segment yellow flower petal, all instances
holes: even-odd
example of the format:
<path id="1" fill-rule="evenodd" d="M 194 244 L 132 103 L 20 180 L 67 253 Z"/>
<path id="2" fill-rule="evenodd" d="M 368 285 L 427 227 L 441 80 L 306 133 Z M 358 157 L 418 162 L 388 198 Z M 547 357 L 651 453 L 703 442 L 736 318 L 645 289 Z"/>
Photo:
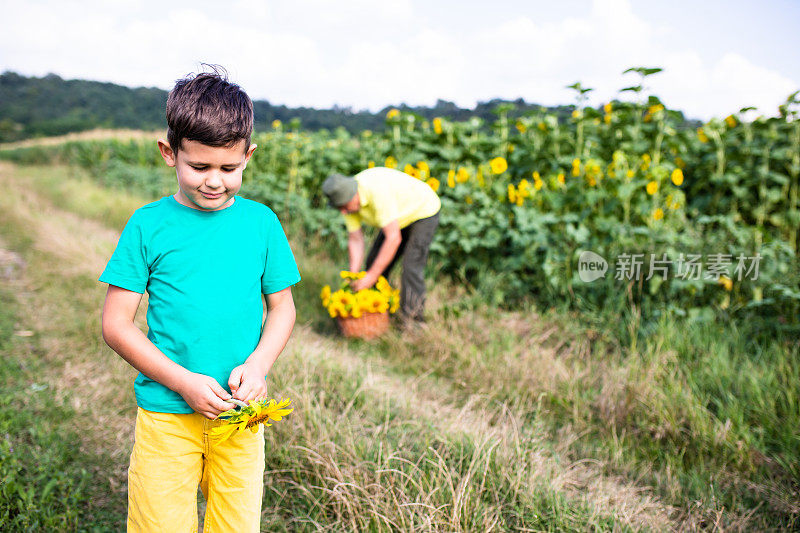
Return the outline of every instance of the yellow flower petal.
<path id="1" fill-rule="evenodd" d="M 234 424 L 225 424 L 218 426 L 211 429 L 211 433 L 219 438 L 218 442 L 220 443 L 223 442 L 229 438 L 240 429 L 238 425 Z"/>

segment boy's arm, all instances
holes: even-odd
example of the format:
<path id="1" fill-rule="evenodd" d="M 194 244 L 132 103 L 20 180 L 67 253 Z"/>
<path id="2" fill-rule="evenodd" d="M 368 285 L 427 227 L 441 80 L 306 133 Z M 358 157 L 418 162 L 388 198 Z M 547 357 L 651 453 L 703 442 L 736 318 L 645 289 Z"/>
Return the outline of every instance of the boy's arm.
<path id="1" fill-rule="evenodd" d="M 109 284 L 102 315 L 102 328 L 103 338 L 109 346 L 132 366 L 145 375 L 180 394 L 192 409 L 209 418 L 214 418 L 220 413 L 235 406 L 222 400 L 230 398 L 229 394 L 211 377 L 191 372 L 168 358 L 154 345 L 134 323 L 135 315 L 143 295 Z"/>
<path id="2" fill-rule="evenodd" d="M 268 312 L 266 321 L 262 329 L 260 340 L 256 348 L 243 364 L 233 369 L 228 382 L 234 398 L 244 401 L 263 398 L 267 394 L 265 377 L 287 343 L 292 331 L 296 317 L 296 312 L 290 286 L 278 292 L 266 295 Z"/>

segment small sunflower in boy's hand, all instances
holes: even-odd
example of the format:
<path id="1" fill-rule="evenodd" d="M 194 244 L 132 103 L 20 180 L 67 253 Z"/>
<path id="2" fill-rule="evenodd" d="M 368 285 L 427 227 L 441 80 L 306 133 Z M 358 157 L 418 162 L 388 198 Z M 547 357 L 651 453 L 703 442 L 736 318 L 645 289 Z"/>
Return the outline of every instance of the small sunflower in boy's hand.
<path id="1" fill-rule="evenodd" d="M 225 423 L 212 429 L 212 433 L 221 437 L 220 442 L 224 441 L 236 433 L 248 429 L 255 433 L 258 429 L 258 425 L 263 423 L 267 427 L 272 426 L 267 421 L 279 421 L 294 410 L 288 406 L 292 403 L 290 399 L 283 399 L 279 402 L 273 399 L 263 399 L 259 400 L 252 400 L 248 403 L 234 401 L 238 407 L 219 414 L 217 418 Z"/>

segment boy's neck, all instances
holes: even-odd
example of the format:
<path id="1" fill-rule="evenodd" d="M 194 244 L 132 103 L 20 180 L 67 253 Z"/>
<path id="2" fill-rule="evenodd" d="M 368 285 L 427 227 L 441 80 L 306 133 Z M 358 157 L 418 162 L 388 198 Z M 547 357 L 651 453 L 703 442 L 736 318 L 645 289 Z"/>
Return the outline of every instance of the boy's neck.
<path id="1" fill-rule="evenodd" d="M 204 209 L 197 205 L 192 202 L 182 194 L 180 190 L 173 195 L 172 196 L 176 202 L 187 207 L 203 212 L 208 212 L 221 211 L 229 208 L 233 206 L 235 202 L 235 196 L 231 197 L 228 202 L 222 206 L 218 208 L 214 209 Z"/>

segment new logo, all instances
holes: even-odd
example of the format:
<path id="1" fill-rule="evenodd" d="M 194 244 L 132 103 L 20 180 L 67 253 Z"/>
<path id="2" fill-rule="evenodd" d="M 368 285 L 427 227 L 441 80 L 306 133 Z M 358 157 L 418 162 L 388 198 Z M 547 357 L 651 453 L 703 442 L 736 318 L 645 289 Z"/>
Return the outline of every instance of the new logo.
<path id="1" fill-rule="evenodd" d="M 578 270 L 579 278 L 583 281 L 588 283 L 604 276 L 608 269 L 608 263 L 603 257 L 591 251 L 582 251 L 579 257 Z"/>

